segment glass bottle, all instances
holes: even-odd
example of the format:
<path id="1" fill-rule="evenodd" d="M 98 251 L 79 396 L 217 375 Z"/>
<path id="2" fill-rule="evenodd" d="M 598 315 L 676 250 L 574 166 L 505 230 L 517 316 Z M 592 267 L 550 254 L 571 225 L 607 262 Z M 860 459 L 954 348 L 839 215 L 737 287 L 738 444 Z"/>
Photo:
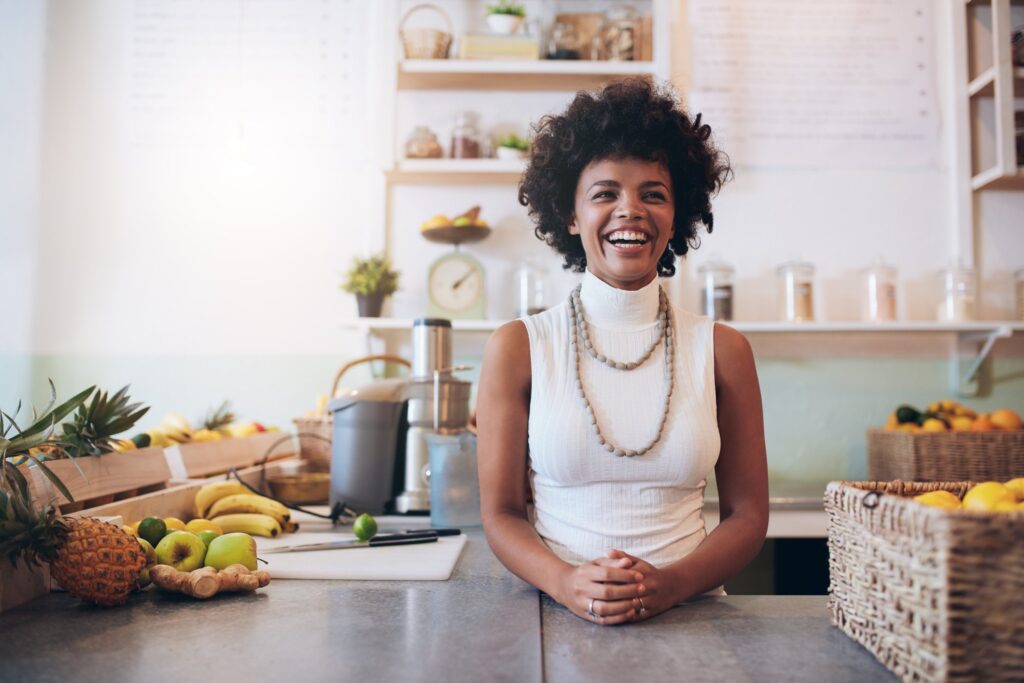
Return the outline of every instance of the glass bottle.
<path id="1" fill-rule="evenodd" d="M 862 321 L 871 323 L 892 322 L 897 319 L 896 306 L 896 294 L 897 272 L 895 268 L 879 263 L 877 263 L 861 271 L 861 304 L 860 309 Z"/>
<path id="2" fill-rule="evenodd" d="M 959 266 L 951 266 L 942 270 L 938 274 L 941 281 L 943 294 L 937 310 L 937 320 L 941 322 L 961 322 L 974 320 L 974 306 L 975 288 L 974 271 L 970 268 Z"/>
<path id="3" fill-rule="evenodd" d="M 814 320 L 814 303 L 813 290 L 814 266 L 809 263 L 793 261 L 780 265 L 777 270 L 780 286 L 780 312 L 783 322 L 809 322 Z"/>
<path id="4" fill-rule="evenodd" d="M 701 284 L 701 308 L 702 314 L 716 320 L 733 321 L 733 280 L 734 270 L 732 266 L 721 261 L 713 260 L 701 265 L 698 269 L 698 273 Z"/>
<path id="5" fill-rule="evenodd" d="M 520 318 L 543 312 L 547 307 L 545 301 L 545 286 L 546 274 L 543 268 L 531 261 L 526 261 L 516 272 L 516 279 L 518 287 L 518 296 L 516 317 Z"/>
<path id="6" fill-rule="evenodd" d="M 460 159 L 472 159 L 481 158 L 482 154 L 481 145 L 481 137 L 477 125 L 478 115 L 471 111 L 463 111 L 458 114 L 455 121 L 455 126 L 452 133 L 450 157 Z"/>

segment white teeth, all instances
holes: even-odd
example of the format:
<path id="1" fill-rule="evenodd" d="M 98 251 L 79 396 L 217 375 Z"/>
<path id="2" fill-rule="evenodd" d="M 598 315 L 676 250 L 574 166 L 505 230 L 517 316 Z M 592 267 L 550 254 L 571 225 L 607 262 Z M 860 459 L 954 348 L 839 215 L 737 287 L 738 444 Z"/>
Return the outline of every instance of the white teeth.
<path id="1" fill-rule="evenodd" d="M 647 236 L 641 232 L 633 231 L 617 231 L 608 236 L 609 241 L 616 241 L 620 240 L 647 243 Z"/>

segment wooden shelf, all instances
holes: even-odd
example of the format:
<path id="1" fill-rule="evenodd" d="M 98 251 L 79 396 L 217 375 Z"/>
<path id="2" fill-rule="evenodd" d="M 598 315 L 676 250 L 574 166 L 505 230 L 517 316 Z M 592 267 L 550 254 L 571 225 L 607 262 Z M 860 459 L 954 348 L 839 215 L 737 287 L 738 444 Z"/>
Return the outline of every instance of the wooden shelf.
<path id="1" fill-rule="evenodd" d="M 968 92 L 969 96 L 981 95 L 982 96 L 992 96 L 994 93 L 994 86 L 996 74 L 996 69 L 993 67 L 989 67 L 968 84 Z"/>
<path id="2" fill-rule="evenodd" d="M 389 181 L 407 183 L 467 183 L 472 184 L 517 182 L 525 169 L 526 160 L 480 159 L 403 159 L 396 162 L 395 167 L 386 173 Z"/>
<path id="3" fill-rule="evenodd" d="M 1004 173 L 1001 168 L 995 167 L 982 172 L 974 176 L 971 180 L 972 190 L 993 189 L 1001 189 L 1005 190 L 1024 189 L 1024 166 L 1017 168 L 1015 173 L 1008 174 Z"/>
<path id="4" fill-rule="evenodd" d="M 654 76 L 656 67 L 653 62 L 625 62 L 576 60 L 532 60 L 528 61 L 448 60 L 406 60 L 398 63 L 398 90 L 443 89 L 505 90 L 575 90 L 594 87 L 621 78 L 631 76 Z"/>

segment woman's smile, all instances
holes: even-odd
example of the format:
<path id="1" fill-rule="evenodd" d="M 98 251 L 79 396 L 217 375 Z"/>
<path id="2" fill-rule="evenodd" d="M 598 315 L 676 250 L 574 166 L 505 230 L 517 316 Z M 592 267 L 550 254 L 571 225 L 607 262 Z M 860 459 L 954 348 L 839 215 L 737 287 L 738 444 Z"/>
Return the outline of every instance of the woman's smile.
<path id="1" fill-rule="evenodd" d="M 606 283 L 621 289 L 634 290 L 645 286 L 657 276 L 657 265 L 672 236 L 674 216 L 674 202 L 670 174 L 663 163 L 635 158 L 594 160 L 584 169 L 578 182 L 574 206 L 574 218 L 569 227 L 570 233 L 580 236 L 587 260 L 588 269 Z"/>

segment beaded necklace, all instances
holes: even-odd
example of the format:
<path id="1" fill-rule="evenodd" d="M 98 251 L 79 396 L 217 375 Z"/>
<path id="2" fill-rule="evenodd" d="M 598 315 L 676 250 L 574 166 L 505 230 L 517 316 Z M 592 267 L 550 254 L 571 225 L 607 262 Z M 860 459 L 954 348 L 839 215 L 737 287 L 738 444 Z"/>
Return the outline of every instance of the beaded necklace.
<path id="1" fill-rule="evenodd" d="M 669 412 L 671 398 L 674 388 L 672 325 L 668 299 L 663 289 L 659 286 L 658 334 L 654 342 L 638 360 L 630 362 L 615 361 L 598 352 L 591 341 L 583 313 L 582 303 L 580 297 L 581 285 L 578 285 L 569 296 L 568 309 L 570 332 L 570 344 L 574 354 L 577 390 L 583 401 L 586 412 L 600 444 L 608 452 L 620 457 L 633 457 L 646 454 L 660 441 Z M 603 435 L 597 421 L 594 411 L 583 387 L 581 371 L 581 360 L 580 345 L 584 347 L 591 358 L 617 370 L 630 371 L 641 365 L 650 358 L 656 348 L 663 340 L 665 345 L 664 375 L 667 388 L 657 433 L 650 443 L 639 449 L 626 449 L 615 445 Z"/>

